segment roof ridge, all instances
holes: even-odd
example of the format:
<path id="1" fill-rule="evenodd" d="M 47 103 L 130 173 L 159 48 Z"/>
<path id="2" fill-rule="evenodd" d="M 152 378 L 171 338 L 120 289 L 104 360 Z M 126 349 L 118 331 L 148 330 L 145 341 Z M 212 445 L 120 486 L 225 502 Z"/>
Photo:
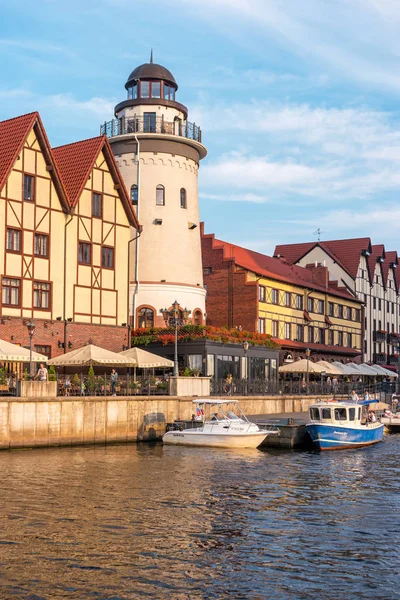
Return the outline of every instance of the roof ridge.
<path id="1" fill-rule="evenodd" d="M 39 113 L 38 111 L 31 111 L 33 112 L 25 113 L 21 115 L 0 121 L 0 125 L 11 122 L 12 121 L 19 120 L 25 117 L 36 115 L 36 116 L 40 114 Z"/>
<path id="2" fill-rule="evenodd" d="M 100 139 L 104 140 L 106 137 L 105 135 L 101 135 L 99 136 L 95 136 L 74 142 L 69 143 L 67 144 L 63 144 L 58 146 L 52 147 L 52 150 L 58 150 L 61 148 L 65 148 L 67 147 L 76 145 L 95 140 L 100 140 Z"/>

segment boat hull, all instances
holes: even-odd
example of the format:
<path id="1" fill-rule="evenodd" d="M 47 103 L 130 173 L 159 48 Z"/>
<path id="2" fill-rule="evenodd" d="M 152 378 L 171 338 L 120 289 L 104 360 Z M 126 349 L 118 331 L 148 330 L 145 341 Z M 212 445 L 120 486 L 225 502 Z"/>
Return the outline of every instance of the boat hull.
<path id="1" fill-rule="evenodd" d="M 229 433 L 205 433 L 201 431 L 191 430 L 186 430 L 182 431 L 170 431 L 163 435 L 163 444 L 190 446 L 199 446 L 219 448 L 257 448 L 270 433 L 263 431 L 252 433 L 241 433 L 237 434 Z"/>
<path id="2" fill-rule="evenodd" d="M 374 444 L 380 442 L 383 438 L 384 427 L 382 423 L 372 424 L 367 427 L 363 426 L 355 427 L 349 427 L 318 423 L 310 423 L 306 425 L 306 430 L 310 436 L 314 446 L 321 450 L 336 450 L 362 447 Z"/>

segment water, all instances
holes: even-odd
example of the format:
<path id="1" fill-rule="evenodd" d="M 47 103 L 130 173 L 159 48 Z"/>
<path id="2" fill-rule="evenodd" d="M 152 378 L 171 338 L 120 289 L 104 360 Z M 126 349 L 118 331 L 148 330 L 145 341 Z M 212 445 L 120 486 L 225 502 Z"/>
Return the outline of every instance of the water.
<path id="1" fill-rule="evenodd" d="M 164 447 L 160 444 L 16 451 L 0 453 L 1 482 L 0 561 L 0 598 L 36 600 L 71 599 L 120 600 L 142 598 L 201 599 L 356 599 L 399 599 L 400 486 L 399 467 L 400 436 L 392 436 L 377 446 L 365 449 L 327 453 L 273 451 L 233 451 Z"/>

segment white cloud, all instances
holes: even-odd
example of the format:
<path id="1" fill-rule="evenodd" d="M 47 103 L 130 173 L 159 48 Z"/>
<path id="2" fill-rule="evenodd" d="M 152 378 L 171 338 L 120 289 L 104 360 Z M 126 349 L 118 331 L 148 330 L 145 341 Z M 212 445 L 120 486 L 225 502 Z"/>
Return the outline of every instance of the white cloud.
<path id="1" fill-rule="evenodd" d="M 245 0 L 203 0 L 200 6 L 197 0 L 169 0 L 174 4 L 182 4 L 196 11 L 199 17 L 211 22 L 213 26 L 218 28 L 221 35 L 233 39 L 235 43 L 252 48 L 255 56 L 262 57 L 264 50 L 260 40 L 265 39 L 267 43 L 273 40 L 296 55 L 300 60 L 309 64 L 325 64 L 353 81 L 357 81 L 370 86 L 378 85 L 394 91 L 400 91 L 397 59 L 400 54 L 400 38 L 398 34 L 398 22 L 400 18 L 400 6 L 397 0 L 336 0 L 331 2 L 288 0 Z"/>

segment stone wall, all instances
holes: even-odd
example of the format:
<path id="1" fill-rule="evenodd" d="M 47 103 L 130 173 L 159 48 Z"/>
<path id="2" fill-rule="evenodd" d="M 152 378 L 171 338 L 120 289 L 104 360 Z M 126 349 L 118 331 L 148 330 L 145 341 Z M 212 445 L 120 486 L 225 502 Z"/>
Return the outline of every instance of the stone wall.
<path id="1" fill-rule="evenodd" d="M 144 397 L 111 398 L 85 397 L 84 399 L 72 398 L 52 399 L 42 399 L 32 400 L 17 398 L 0 398 L 0 449 L 29 447 L 66 446 L 73 445 L 144 441 L 159 439 L 165 433 L 166 423 L 179 419 L 190 419 L 193 412 L 193 398 L 161 397 Z M 300 399 L 296 397 L 240 397 L 240 405 L 246 414 L 259 415 L 280 412 L 298 412 L 306 410 L 317 398 Z"/>

